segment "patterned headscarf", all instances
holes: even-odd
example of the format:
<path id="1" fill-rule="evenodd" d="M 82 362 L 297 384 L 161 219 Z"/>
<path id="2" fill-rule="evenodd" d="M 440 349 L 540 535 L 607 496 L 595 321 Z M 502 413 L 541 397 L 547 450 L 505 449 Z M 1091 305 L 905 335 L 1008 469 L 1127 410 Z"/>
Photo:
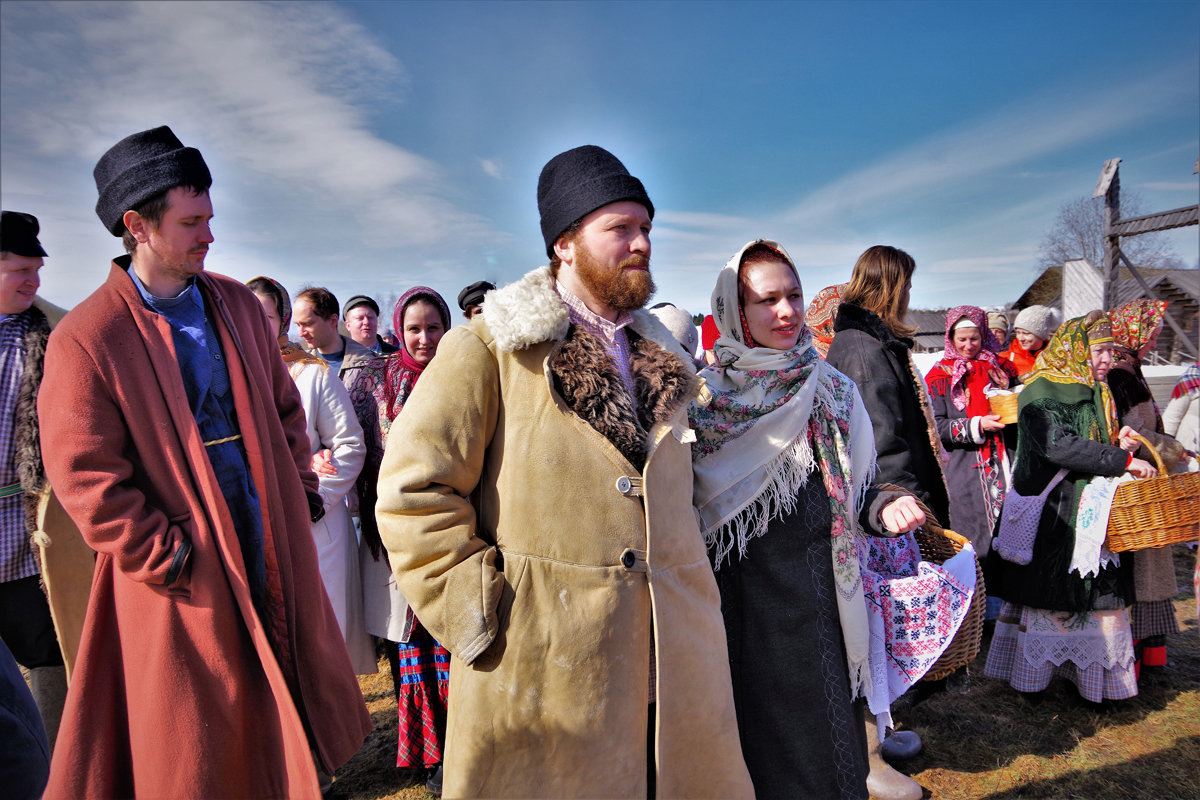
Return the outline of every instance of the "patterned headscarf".
<path id="1" fill-rule="evenodd" d="M 288 292 L 279 282 L 267 276 L 257 276 L 246 283 L 249 284 L 259 280 L 264 280 L 271 284 L 278 292 L 280 326 L 277 335 L 283 360 L 290 365 L 297 362 L 318 364 L 327 367 L 327 362 L 306 352 L 298 345 L 289 341 L 287 337 L 287 332 L 290 326 L 292 317 L 292 306 Z"/>
<path id="2" fill-rule="evenodd" d="M 814 296 L 805 313 L 805 323 L 812 332 L 815 347 L 822 358 L 826 357 L 834 337 L 834 323 L 841 300 L 841 296 L 847 284 L 843 283 L 827 287 L 821 290 Z"/>
<path id="3" fill-rule="evenodd" d="M 1177 399 L 1196 391 L 1200 391 L 1200 362 L 1195 362 L 1187 367 L 1176 384 L 1172 391 L 1171 399 Z"/>
<path id="4" fill-rule="evenodd" d="M 1112 323 L 1113 337 L 1118 349 L 1118 356 L 1123 360 L 1137 360 L 1137 351 L 1148 342 L 1165 317 L 1168 302 L 1161 300 L 1143 299 L 1130 301 L 1107 313 Z"/>
<path id="5" fill-rule="evenodd" d="M 966 386 L 966 378 L 973 362 L 984 362 L 992 368 L 1002 369 L 997 354 L 1002 347 L 988 326 L 987 314 L 979 307 L 964 305 L 950 309 L 946 314 L 945 320 L 946 330 L 943 354 L 939 364 L 951 375 L 950 396 L 955 407 L 961 411 L 967 409 L 968 401 Z M 953 338 L 955 324 L 964 317 L 970 320 L 979 331 L 982 343 L 979 353 L 972 359 L 968 359 L 955 348 Z"/>
<path id="6" fill-rule="evenodd" d="M 1107 424 L 1101 440 L 1115 441 L 1119 428 L 1117 412 L 1111 391 L 1104 381 L 1097 382 L 1091 373 L 1089 331 L 1100 330 L 1111 325 L 1108 316 L 1100 312 L 1092 312 L 1086 317 L 1079 317 L 1067 321 L 1054 333 L 1046 347 L 1038 355 L 1036 362 L 1036 375 L 1030 386 L 1039 379 L 1058 384 L 1081 384 L 1094 390 L 1097 418 Z"/>
<path id="7" fill-rule="evenodd" d="M 785 516 L 795 507 L 798 490 L 818 467 L 828 495 L 832 513 L 832 557 L 838 607 L 851 682 L 857 694 L 868 681 L 868 621 L 859 568 L 857 514 L 874 471 L 875 451 L 870 421 L 854 384 L 818 357 L 809 330 L 802 325 L 796 346 L 786 352 L 751 344 L 746 336 L 739 298 L 739 272 L 744 251 L 761 242 L 777 252 L 794 271 L 794 264 L 783 248 L 771 240 L 757 240 L 747 244 L 723 267 L 712 295 L 712 310 L 720 335 L 714 347 L 717 364 L 700 372 L 713 396 L 707 407 L 691 406 L 689 416 L 698 438 L 693 447 L 695 499 L 703 531 L 717 567 L 734 551 L 744 557 L 749 540 L 765 533 L 771 520 Z"/>

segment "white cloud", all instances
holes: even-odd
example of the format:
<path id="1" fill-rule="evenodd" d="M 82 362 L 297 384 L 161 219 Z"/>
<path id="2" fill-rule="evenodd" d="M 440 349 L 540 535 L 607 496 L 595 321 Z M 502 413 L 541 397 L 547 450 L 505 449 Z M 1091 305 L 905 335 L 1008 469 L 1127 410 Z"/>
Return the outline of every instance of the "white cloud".
<path id="1" fill-rule="evenodd" d="M 268 4 L 234 2 L 170 3 L 60 3 L 16 8 L 22 33 L 5 35 L 5 97 L 29 97 L 29 114 L 5 116 L 6 132 L 18 133 L 33 157 L 76 157 L 91 163 L 116 140 L 134 131 L 167 122 L 185 143 L 204 151 L 217 183 L 232 188 L 239 208 L 294 206 L 294 220 L 284 225 L 292 239 L 312 236 L 315 227 L 329 224 L 328 233 L 369 240 L 373 246 L 430 248 L 490 237 L 489 222 L 454 205 L 439 164 L 372 133 L 367 111 L 399 102 L 409 82 L 402 65 L 341 9 L 324 3 Z M 257 238 L 249 223 L 227 218 L 220 222 L 235 240 L 244 224 L 247 242 Z M 17 150 L 6 140 L 6 157 Z"/>
<path id="2" fill-rule="evenodd" d="M 781 216 L 786 220 L 819 222 L 887 204 L 907 203 L 952 187 L 974 186 L 973 192 L 987 191 L 981 176 L 1001 172 L 1026 173 L 1027 162 L 1126 128 L 1142 125 L 1188 101 L 1191 82 L 1180 78 L 1182 70 L 1169 70 L 1089 92 L 1075 93 L 1058 86 L 1037 97 L 1018 102 L 893 153 L 874 164 L 851 173 L 811 193 Z"/>
<path id="3" fill-rule="evenodd" d="M 503 163 L 498 159 L 493 159 L 479 158 L 478 161 L 484 173 L 493 178 L 499 180 L 505 178 L 505 172 Z"/>

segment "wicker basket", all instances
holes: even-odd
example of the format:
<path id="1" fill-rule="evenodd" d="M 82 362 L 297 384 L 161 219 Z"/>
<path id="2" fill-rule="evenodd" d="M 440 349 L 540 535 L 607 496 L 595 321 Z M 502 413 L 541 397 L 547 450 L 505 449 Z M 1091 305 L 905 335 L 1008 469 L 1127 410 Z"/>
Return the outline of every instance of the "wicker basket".
<path id="1" fill-rule="evenodd" d="M 1113 552 L 1158 548 L 1177 543 L 1195 541 L 1200 535 L 1200 473 L 1168 474 L 1159 454 L 1150 442 L 1140 435 L 1134 436 L 1149 450 L 1159 471 L 1158 477 L 1122 483 L 1116 490 L 1108 523 L 1106 545 Z"/>
<path id="2" fill-rule="evenodd" d="M 982 568 L 976 555 L 975 559 L 976 586 L 968 612 L 950 644 L 921 680 L 928 681 L 940 680 L 956 670 L 973 662 L 980 650 L 986 601 L 986 590 Z M 925 526 L 913 532 L 921 553 L 922 560 L 938 564 L 943 564 L 963 549 L 967 542 L 966 538 L 950 530 L 943 529 L 927 506 L 917 499 L 927 518 Z M 876 487 L 888 490 L 908 491 L 896 485 L 882 484 Z"/>
<path id="3" fill-rule="evenodd" d="M 994 395 L 988 397 L 989 406 L 992 413 L 1000 416 L 1000 421 L 1006 425 L 1016 423 L 1018 419 L 1018 402 L 1019 394 L 1014 392 Z"/>

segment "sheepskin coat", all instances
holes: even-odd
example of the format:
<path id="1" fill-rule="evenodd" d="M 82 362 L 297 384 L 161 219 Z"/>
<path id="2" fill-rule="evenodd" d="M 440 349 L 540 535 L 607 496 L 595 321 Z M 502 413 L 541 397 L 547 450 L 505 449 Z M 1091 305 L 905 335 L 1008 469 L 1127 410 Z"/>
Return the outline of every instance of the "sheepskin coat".
<path id="1" fill-rule="evenodd" d="M 96 554 L 86 544 L 46 480 L 40 444 L 37 399 L 43 376 L 45 350 L 51 330 L 61 321 L 66 311 L 36 296 L 30 312 L 35 317 L 23 344 L 24 352 L 14 431 L 17 466 L 24 497 L 25 516 L 64 663 L 68 680 L 74 666 L 86 611 Z"/>
<path id="2" fill-rule="evenodd" d="M 720 600 L 693 509 L 688 405 L 702 388 L 671 334 L 648 312 L 636 311 L 629 332 L 637 412 L 599 341 L 571 324 L 547 267 L 488 295 L 482 315 L 448 333 L 392 429 L 381 472 L 376 519 L 400 587 L 426 628 L 452 653 L 445 767 L 445 797 L 645 798 L 647 790 L 648 726 L 659 797 L 751 797 L 753 793 L 737 734 Z M 656 719 L 647 720 L 651 666 L 657 677 Z"/>
<path id="3" fill-rule="evenodd" d="M 87 542 L 98 553 L 80 650 L 53 757 L 46 798 L 157 797 L 320 797 L 314 759 L 330 772 L 352 756 L 372 727 L 335 618 L 323 591 L 310 527 L 308 494 L 317 492 L 300 396 L 280 356 L 275 334 L 254 295 L 237 281 L 207 273 L 196 277 L 228 370 L 231 397 L 263 515 L 267 614 L 261 619 L 254 609 L 237 533 L 192 413 L 167 320 L 145 306 L 122 258 L 114 262 L 106 283 L 69 313 L 50 336 L 38 406 L 46 475 Z"/>

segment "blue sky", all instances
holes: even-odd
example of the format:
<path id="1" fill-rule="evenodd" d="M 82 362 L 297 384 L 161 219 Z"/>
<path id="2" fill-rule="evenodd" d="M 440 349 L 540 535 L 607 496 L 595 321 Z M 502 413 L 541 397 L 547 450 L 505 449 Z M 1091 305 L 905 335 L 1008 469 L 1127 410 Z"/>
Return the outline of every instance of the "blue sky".
<path id="1" fill-rule="evenodd" d="M 502 284 L 545 262 L 534 196 L 538 171 L 553 154 L 591 142 L 612 150 L 644 183 L 656 206 L 652 262 L 661 300 L 705 312 L 718 268 L 746 239 L 778 238 L 798 262 L 806 294 L 847 279 L 857 254 L 874 243 L 896 244 L 917 258 L 913 306 L 996 305 L 1015 300 L 1037 274 L 1037 248 L 1064 201 L 1091 194 L 1105 159 L 1122 157 L 1122 186 L 1140 193 L 1148 212 L 1195 204 L 1200 194 L 1194 168 L 1200 152 L 1200 5 L 1193 2 L 908 2 L 246 3 L 4 2 L 0 4 L 0 197 L 4 208 L 37 214 L 49 253 L 42 294 L 71 306 L 102 282 L 120 243 L 104 232 L 93 211 L 97 193 L 90 173 L 101 152 L 129 133 L 165 123 L 203 152 L 214 175 L 215 240 L 207 267 L 245 280 L 265 272 L 294 292 L 304 284 L 326 285 L 341 298 L 365 292 L 385 301 L 414 284 L 432 285 L 452 303 L 461 286 L 483 277 Z M 1200 258 L 1196 227 L 1169 234 L 1179 256 L 1190 266 Z"/>

